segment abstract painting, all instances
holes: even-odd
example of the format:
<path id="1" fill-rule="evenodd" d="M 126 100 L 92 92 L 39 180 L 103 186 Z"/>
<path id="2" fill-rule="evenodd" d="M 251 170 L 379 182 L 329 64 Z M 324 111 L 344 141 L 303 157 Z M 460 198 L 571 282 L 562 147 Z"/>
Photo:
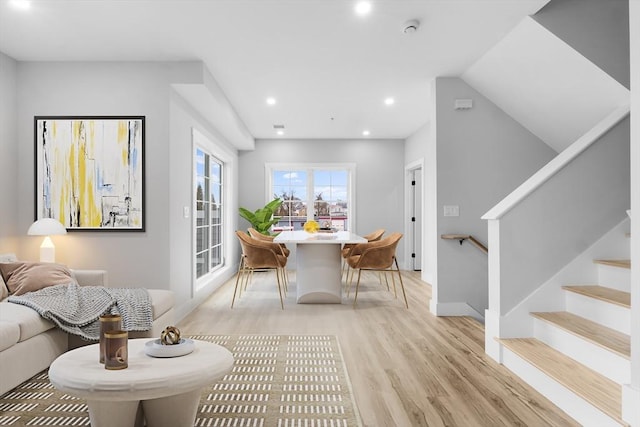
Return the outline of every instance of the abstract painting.
<path id="1" fill-rule="evenodd" d="M 97 230 L 144 231 L 144 116 L 119 116 L 115 117 L 93 116 L 36 116 L 34 120 L 35 144 L 36 219 L 45 218 L 56 218 L 70 231 L 76 230 L 91 231 Z"/>

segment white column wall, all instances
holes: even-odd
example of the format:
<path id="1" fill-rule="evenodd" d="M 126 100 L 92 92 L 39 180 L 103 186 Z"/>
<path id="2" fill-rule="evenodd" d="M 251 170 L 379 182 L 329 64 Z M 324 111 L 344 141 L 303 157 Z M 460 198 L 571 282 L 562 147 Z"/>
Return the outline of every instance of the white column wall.
<path id="1" fill-rule="evenodd" d="M 17 120 L 18 116 L 17 111 L 17 62 L 13 59 L 0 52 L 0 179 L 0 232 L 0 253 L 13 252 L 17 251 L 17 239 L 26 233 L 26 229 L 22 230 L 18 226 L 18 209 L 16 201 L 18 197 L 18 188 L 15 184 L 18 180 L 18 169 Z"/>
<path id="2" fill-rule="evenodd" d="M 640 0 L 629 0 L 630 37 L 631 101 L 631 150 L 630 154 L 631 162 L 631 209 L 632 213 L 631 228 L 631 258 L 632 262 L 631 283 L 631 384 L 623 386 L 623 418 L 633 426 L 640 426 Z"/>

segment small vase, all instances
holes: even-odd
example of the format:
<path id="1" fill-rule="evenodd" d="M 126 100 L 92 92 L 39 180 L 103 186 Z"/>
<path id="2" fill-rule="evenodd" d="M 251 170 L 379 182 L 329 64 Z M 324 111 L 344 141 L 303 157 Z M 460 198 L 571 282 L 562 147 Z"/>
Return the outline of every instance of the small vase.
<path id="1" fill-rule="evenodd" d="M 99 351 L 100 351 L 99 358 L 100 363 L 105 363 L 105 340 L 104 336 L 105 332 L 117 330 L 122 330 L 121 320 L 121 316 L 116 314 L 110 314 L 108 315 L 104 315 L 99 317 L 100 324 L 100 328 Z"/>
<path id="2" fill-rule="evenodd" d="M 105 331 L 105 362 L 105 369 L 110 370 L 118 370 L 128 368 L 128 332 L 119 330 Z"/>

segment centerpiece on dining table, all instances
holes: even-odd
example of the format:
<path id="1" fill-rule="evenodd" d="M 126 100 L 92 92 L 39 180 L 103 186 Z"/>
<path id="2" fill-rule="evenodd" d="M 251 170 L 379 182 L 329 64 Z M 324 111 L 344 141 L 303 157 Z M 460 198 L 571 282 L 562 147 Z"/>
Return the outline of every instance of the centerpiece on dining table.
<path id="1" fill-rule="evenodd" d="M 331 221 L 324 221 L 321 226 L 318 222 L 314 220 L 310 220 L 305 223 L 303 227 L 304 231 L 311 233 L 335 233 L 339 230 L 331 227 Z"/>

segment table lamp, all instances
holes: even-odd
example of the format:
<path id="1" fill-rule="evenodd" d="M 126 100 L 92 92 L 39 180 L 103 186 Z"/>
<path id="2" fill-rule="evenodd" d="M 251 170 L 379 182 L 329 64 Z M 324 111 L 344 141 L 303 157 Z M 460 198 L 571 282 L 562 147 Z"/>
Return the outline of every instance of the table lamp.
<path id="1" fill-rule="evenodd" d="M 34 222 L 28 229 L 28 235 L 46 236 L 43 241 L 40 247 L 40 262 L 48 262 L 52 263 L 55 262 L 55 247 L 49 236 L 54 235 L 62 235 L 67 233 L 66 229 L 58 220 L 51 218 L 43 218 Z"/>

